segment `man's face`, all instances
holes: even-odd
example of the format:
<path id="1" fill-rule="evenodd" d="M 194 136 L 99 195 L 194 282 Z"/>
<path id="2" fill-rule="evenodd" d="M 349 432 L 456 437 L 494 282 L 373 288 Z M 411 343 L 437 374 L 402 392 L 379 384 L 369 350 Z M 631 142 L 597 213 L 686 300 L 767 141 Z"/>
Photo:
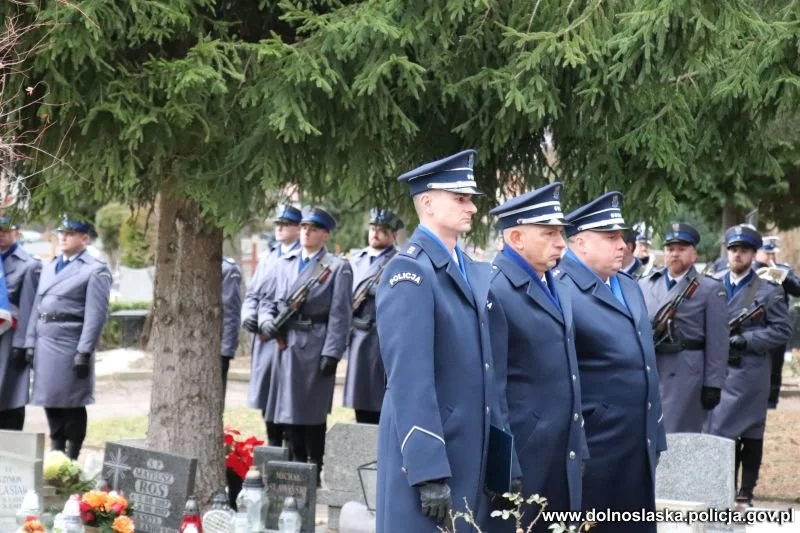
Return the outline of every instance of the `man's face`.
<path id="1" fill-rule="evenodd" d="M 677 277 L 685 272 L 694 264 L 697 258 L 697 253 L 693 246 L 689 244 L 680 242 L 667 244 L 664 249 L 665 261 L 668 268 L 669 272 L 673 277 Z"/>
<path id="2" fill-rule="evenodd" d="M 370 224 L 369 228 L 368 237 L 369 246 L 374 249 L 379 250 L 385 249 L 394 244 L 394 233 L 389 228 L 376 224 Z"/>
<path id="3" fill-rule="evenodd" d="M 767 252 L 766 255 L 766 259 L 767 259 L 766 263 L 773 263 L 777 262 L 776 252 Z"/>
<path id="4" fill-rule="evenodd" d="M 16 241 L 18 237 L 18 230 L 5 228 L 0 231 L 0 249 L 4 250 L 8 248 L 13 245 Z"/>
<path id="5" fill-rule="evenodd" d="M 575 240 L 581 258 L 587 266 L 602 278 L 606 278 L 615 274 L 622 268 L 625 249 L 625 244 L 622 231 L 611 231 L 605 232 L 589 230 L 579 233 Z"/>
<path id="6" fill-rule="evenodd" d="M 422 194 L 430 194 L 431 198 L 430 209 L 433 220 L 442 229 L 456 233 L 465 233 L 470 231 L 472 226 L 472 217 L 478 210 L 473 202 L 470 194 L 462 194 L 438 190 Z"/>
<path id="7" fill-rule="evenodd" d="M 328 240 L 329 232 L 321 227 L 310 224 L 300 224 L 300 242 L 302 247 L 309 250 L 316 250 L 322 248 Z"/>
<path id="8" fill-rule="evenodd" d="M 740 275 L 748 271 L 751 267 L 752 262 L 755 257 L 756 251 L 751 247 L 740 245 L 735 245 L 728 248 L 728 260 L 731 271 L 738 275 Z"/>
<path id="9" fill-rule="evenodd" d="M 636 242 L 629 242 L 625 243 L 625 247 L 623 261 L 623 265 L 629 265 L 633 260 L 634 255 L 634 251 L 636 247 Z"/>
<path id="10" fill-rule="evenodd" d="M 560 226 L 522 225 L 512 229 L 509 238 L 512 247 L 540 274 L 556 266 L 566 246 Z"/>
<path id="11" fill-rule="evenodd" d="M 650 245 L 644 242 L 636 242 L 635 255 L 636 257 L 641 259 L 649 256 L 650 249 Z"/>
<path id="12" fill-rule="evenodd" d="M 89 237 L 87 234 L 79 232 L 66 230 L 58 231 L 58 242 L 60 251 L 65 255 L 71 256 L 85 249 L 89 242 Z"/>
<path id="13" fill-rule="evenodd" d="M 276 240 L 283 244 L 290 244 L 297 241 L 300 231 L 300 226 L 297 224 L 290 224 L 283 222 L 276 222 L 274 232 Z"/>

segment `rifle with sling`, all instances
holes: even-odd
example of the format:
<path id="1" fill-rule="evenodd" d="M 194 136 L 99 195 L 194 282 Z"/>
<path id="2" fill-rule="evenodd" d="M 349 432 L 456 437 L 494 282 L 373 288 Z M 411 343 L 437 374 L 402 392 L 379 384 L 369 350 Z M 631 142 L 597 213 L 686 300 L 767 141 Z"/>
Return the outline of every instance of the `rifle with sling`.
<path id="1" fill-rule="evenodd" d="M 354 296 L 352 304 L 352 309 L 354 313 L 357 312 L 360 307 L 366 299 L 373 287 L 378 284 L 385 267 L 388 262 L 384 261 L 380 266 L 374 276 L 371 277 Z"/>
<path id="2" fill-rule="evenodd" d="M 681 304 L 686 300 L 691 298 L 699 286 L 699 282 L 696 275 L 691 278 L 687 285 L 671 300 L 656 313 L 651 323 L 653 333 L 654 345 L 657 347 L 667 340 L 672 338 L 672 322 Z"/>
<path id="3" fill-rule="evenodd" d="M 273 324 L 277 332 L 275 336 L 279 349 L 283 350 L 286 346 L 286 331 L 289 321 L 296 317 L 302 307 L 306 302 L 309 296 L 311 290 L 316 284 L 325 282 L 332 272 L 330 264 L 326 264 L 318 274 L 311 278 L 298 288 L 294 292 L 287 301 L 287 304 L 275 318 Z"/>
<path id="4" fill-rule="evenodd" d="M 728 325 L 730 335 L 739 334 L 743 325 L 749 321 L 758 319 L 764 315 L 766 311 L 765 305 L 754 301 L 755 305 L 752 309 L 745 308 L 735 317 L 729 321 Z M 743 354 L 740 350 L 731 350 L 729 354 L 729 365 L 737 368 L 741 366 Z"/>

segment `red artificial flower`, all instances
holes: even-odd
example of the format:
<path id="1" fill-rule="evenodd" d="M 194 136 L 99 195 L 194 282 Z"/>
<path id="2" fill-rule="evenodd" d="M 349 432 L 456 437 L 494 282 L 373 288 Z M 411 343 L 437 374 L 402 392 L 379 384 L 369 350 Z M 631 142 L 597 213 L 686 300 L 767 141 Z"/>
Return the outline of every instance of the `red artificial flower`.
<path id="1" fill-rule="evenodd" d="M 121 503 L 117 503 L 113 505 L 112 504 L 111 509 L 115 514 L 120 515 L 124 514 L 126 510 L 126 508 L 125 504 Z"/>
<path id="2" fill-rule="evenodd" d="M 86 524 L 92 524 L 95 520 L 95 514 L 92 512 L 87 512 L 83 513 L 82 511 L 81 516 L 81 518 L 85 525 Z"/>

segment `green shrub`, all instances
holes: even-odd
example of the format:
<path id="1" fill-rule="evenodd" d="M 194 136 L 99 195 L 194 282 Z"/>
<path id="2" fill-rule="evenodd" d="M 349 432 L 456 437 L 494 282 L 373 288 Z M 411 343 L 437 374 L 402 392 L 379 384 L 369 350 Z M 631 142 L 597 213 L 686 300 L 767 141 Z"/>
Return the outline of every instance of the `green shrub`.
<path id="1" fill-rule="evenodd" d="M 120 324 L 118 320 L 113 319 L 109 316 L 103 329 L 97 350 L 107 350 L 121 347 L 121 337 Z M 110 303 L 109 308 L 109 314 L 122 310 L 137 310 L 150 308 L 150 302 L 144 301 L 120 301 Z"/>

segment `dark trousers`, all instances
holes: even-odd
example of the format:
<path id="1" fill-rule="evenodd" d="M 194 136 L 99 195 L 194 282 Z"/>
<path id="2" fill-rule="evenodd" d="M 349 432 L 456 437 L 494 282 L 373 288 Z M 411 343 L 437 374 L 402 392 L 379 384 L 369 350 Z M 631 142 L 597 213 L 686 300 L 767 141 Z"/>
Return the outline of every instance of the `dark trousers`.
<path id="1" fill-rule="evenodd" d="M 15 430 L 20 431 L 23 429 L 25 418 L 25 408 L 23 405 L 22 407 L 0 411 L 0 429 L 5 430 Z"/>
<path id="2" fill-rule="evenodd" d="M 756 487 L 763 455 L 763 439 L 755 439 L 739 438 L 736 442 L 736 479 L 738 480 L 740 466 L 742 473 L 739 488 L 750 497 L 755 487 Z"/>
<path id="3" fill-rule="evenodd" d="M 296 462 L 311 462 L 317 465 L 317 483 L 320 484 L 320 478 L 325 448 L 326 424 L 319 425 L 284 425 L 285 432 L 290 444 L 290 451 L 291 459 Z"/>
<path id="4" fill-rule="evenodd" d="M 782 370 L 783 370 L 786 346 L 782 346 L 775 349 L 770 352 L 771 358 L 771 378 L 770 393 L 768 401 L 769 408 L 776 408 L 779 400 L 780 389 L 782 382 Z"/>
<path id="5" fill-rule="evenodd" d="M 45 411 L 48 421 L 50 431 L 51 445 L 53 450 L 65 451 L 68 457 L 74 459 L 78 458 L 87 430 L 87 412 L 85 407 L 65 408 L 50 408 L 46 407 Z"/>
<path id="6" fill-rule="evenodd" d="M 227 385 L 227 381 L 231 358 L 223 356 L 221 357 L 222 363 L 222 375 L 223 385 L 222 389 L 223 403 L 224 407 Z"/>
<path id="7" fill-rule="evenodd" d="M 355 414 L 357 423 L 370 424 L 379 424 L 380 416 L 380 411 L 374 411 L 360 410 L 356 409 Z"/>

